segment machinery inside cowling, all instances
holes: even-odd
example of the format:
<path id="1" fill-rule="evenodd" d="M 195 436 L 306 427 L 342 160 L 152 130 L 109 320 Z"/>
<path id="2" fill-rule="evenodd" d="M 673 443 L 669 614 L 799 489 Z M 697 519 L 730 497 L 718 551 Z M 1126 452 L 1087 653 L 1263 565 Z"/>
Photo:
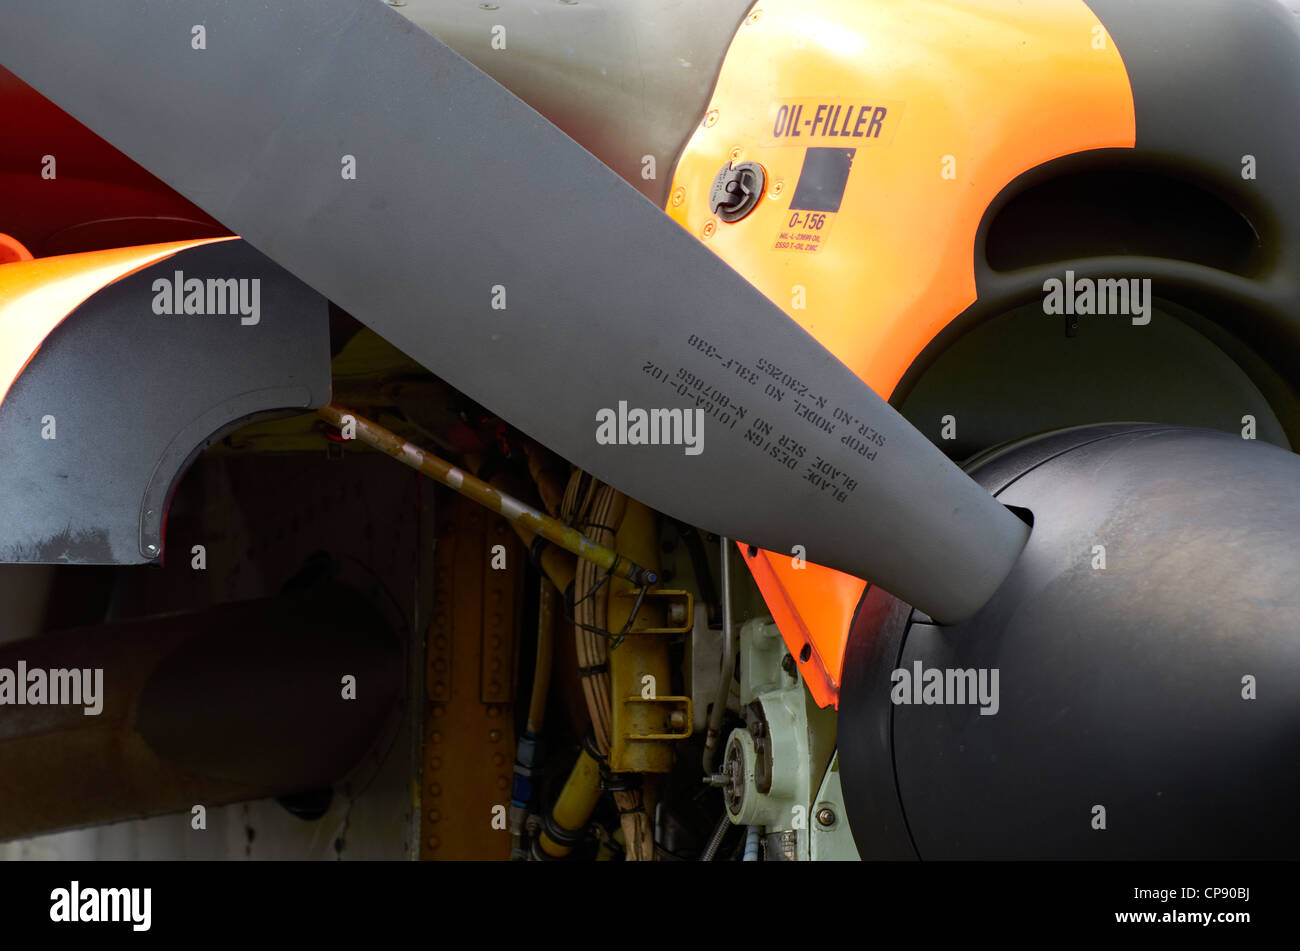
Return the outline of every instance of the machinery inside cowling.
<path id="1" fill-rule="evenodd" d="M 1300 462 L 1300 129 L 1285 121 L 1300 94 L 1300 24 L 1285 2 L 718 0 L 708 2 L 286 0 L 263 6 L 73 2 L 8 11 L 0 45 L 0 776 L 0 858 L 295 858 L 565 861 L 782 861 L 875 859 L 1294 858 L 1299 854 Z"/>

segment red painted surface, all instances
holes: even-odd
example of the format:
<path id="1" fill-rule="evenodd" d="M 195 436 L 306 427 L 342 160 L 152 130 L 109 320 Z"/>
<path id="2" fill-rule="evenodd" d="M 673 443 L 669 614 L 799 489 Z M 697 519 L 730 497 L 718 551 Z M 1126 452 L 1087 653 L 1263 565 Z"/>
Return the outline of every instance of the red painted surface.
<path id="1" fill-rule="evenodd" d="M 0 147 L 0 232 L 13 237 L 35 257 L 227 235 L 229 231 L 9 72 L 0 67 L 0 120 L 5 125 Z"/>

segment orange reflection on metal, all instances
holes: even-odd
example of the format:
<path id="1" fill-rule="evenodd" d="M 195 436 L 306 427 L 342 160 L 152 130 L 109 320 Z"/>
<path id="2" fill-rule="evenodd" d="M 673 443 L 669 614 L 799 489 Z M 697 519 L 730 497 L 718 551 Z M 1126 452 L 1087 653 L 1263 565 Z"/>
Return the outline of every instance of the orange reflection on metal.
<path id="1" fill-rule="evenodd" d="M 188 248 L 233 238 L 220 237 L 114 249 L 0 263 L 0 403 L 48 336 L 69 314 L 96 292 L 125 277 Z"/>

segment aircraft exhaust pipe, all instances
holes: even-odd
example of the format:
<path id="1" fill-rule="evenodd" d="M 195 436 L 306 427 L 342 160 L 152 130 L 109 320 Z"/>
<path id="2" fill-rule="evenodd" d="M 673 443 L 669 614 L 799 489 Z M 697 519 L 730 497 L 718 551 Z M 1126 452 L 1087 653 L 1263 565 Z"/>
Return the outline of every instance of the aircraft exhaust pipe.
<path id="1" fill-rule="evenodd" d="M 329 786 L 355 768 L 384 728 L 400 692 L 402 664 L 398 644 L 374 608 L 349 588 L 331 584 L 293 595 L 222 605 L 196 613 L 137 619 L 49 634 L 0 646 L 0 841 L 66 829 L 259 799 Z M 354 699 L 348 699 L 344 677 L 355 677 Z"/>

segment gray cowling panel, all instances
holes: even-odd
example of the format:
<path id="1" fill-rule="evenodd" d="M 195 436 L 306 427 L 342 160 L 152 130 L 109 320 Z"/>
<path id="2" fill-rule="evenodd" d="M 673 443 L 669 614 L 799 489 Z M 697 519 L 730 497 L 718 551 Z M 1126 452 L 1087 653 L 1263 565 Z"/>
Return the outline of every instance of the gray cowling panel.
<path id="1" fill-rule="evenodd" d="M 86 300 L 51 333 L 0 404 L 0 563 L 133 564 L 160 558 L 164 517 L 172 489 L 194 455 L 233 423 L 273 410 L 313 408 L 328 403 L 330 390 L 328 315 L 324 299 L 241 240 L 190 248 L 111 285 Z M 173 279 L 179 270 L 185 279 L 259 280 L 257 324 L 239 314 L 166 316 L 153 313 L 155 280 Z M 46 417 L 54 417 L 54 439 L 43 438 Z"/>
<path id="2" fill-rule="evenodd" d="M 842 774 L 855 839 L 864 857 L 919 857 L 929 859 L 1294 857 L 1300 849 L 1300 763 L 1293 754 L 1300 710 L 1300 458 L 1277 448 L 1202 429 L 1107 426 L 1056 434 L 998 454 L 973 474 L 1003 502 L 1033 511 L 1034 531 L 1018 565 L 988 605 L 963 625 L 936 627 L 875 591 L 862 603 L 846 657 L 839 735 Z M 913 670 L 919 660 L 924 668 L 999 670 L 999 710 L 982 716 L 977 705 L 892 705 L 891 670 Z M 1243 676 L 1256 677 L 1258 700 L 1243 699 Z M 1094 544 L 1106 545 L 1106 569 L 1093 568 Z M 1106 807 L 1106 830 L 1091 827 L 1096 804 Z M 1019 478 L 1008 476 L 1020 456 Z"/>

